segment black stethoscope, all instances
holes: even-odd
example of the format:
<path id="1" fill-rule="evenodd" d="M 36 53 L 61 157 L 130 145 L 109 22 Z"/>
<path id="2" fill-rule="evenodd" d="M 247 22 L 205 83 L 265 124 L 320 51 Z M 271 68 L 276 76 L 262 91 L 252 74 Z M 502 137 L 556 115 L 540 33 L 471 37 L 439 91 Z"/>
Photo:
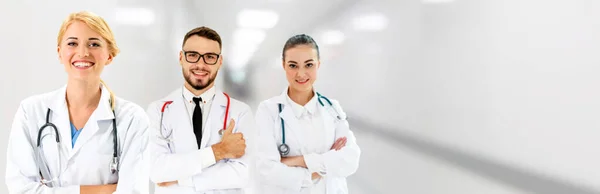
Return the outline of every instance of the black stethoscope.
<path id="1" fill-rule="evenodd" d="M 38 165 L 39 170 L 42 177 L 42 182 L 50 186 L 52 181 L 45 181 L 44 176 L 48 178 L 52 179 L 50 174 L 48 165 L 43 155 L 41 145 L 42 134 L 43 130 L 49 127 L 53 129 L 56 135 L 56 139 L 55 140 L 58 148 L 60 144 L 59 132 L 57 128 L 50 120 L 50 114 L 51 110 L 48 108 L 46 116 L 46 123 L 39 129 L 37 139 L 38 156 L 42 163 Z M 113 102 L 113 98 L 111 94 L 110 103 L 111 107 L 114 117 L 112 120 L 113 124 L 112 126 L 113 130 L 112 129 L 113 137 L 113 156 L 112 160 L 110 164 L 110 172 L 113 174 L 117 172 L 119 166 L 118 146 L 116 124 L 116 115 L 114 109 Z M 58 151 L 59 159 L 60 160 L 60 149 Z M 59 160 L 59 165 L 61 164 Z"/>
<path id="2" fill-rule="evenodd" d="M 285 139 L 285 127 L 283 118 L 280 117 L 281 122 L 282 136 L 282 144 L 279 146 L 278 147 L 279 152 L 281 156 L 286 156 L 289 154 L 290 150 L 289 146 L 286 144 Z M 324 99 L 333 109 L 333 105 L 330 100 L 326 97 L 317 92 L 318 100 L 319 104 L 324 107 L 325 105 L 322 101 L 321 99 Z M 338 111 L 334 109 L 336 112 L 337 113 L 336 118 L 341 120 L 342 119 Z M 282 111 L 282 104 L 278 104 L 279 109 L 279 113 L 283 112 Z"/>

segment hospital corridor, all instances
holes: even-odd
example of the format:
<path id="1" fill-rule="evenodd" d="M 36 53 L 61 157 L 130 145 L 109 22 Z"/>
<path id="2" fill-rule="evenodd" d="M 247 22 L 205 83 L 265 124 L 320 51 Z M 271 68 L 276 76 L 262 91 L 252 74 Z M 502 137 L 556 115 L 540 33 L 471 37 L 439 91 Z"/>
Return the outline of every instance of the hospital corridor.
<path id="1" fill-rule="evenodd" d="M 184 84 L 179 57 L 185 34 L 193 28 L 207 26 L 220 34 L 222 41 L 221 66 L 215 81 L 215 87 L 249 106 L 254 115 L 261 102 L 286 92 L 289 84 L 282 59 L 286 40 L 294 35 L 307 34 L 318 44 L 319 65 L 314 80 L 314 91 L 338 102 L 360 149 L 359 165 L 355 173 L 346 177 L 349 194 L 600 194 L 600 1 L 596 0 L 252 0 L 174 0 L 125 0 L 81 1 L 1 0 L 0 5 L 0 44 L 1 72 L 0 150 L 6 150 L 15 116 L 21 102 L 28 97 L 56 90 L 67 83 L 67 72 L 58 57 L 56 41 L 62 22 L 70 13 L 86 10 L 102 16 L 111 28 L 121 52 L 104 69 L 101 77 L 116 95 L 147 109 L 151 103 L 166 96 Z M 0 193 L 8 193 L 6 176 L 7 154 L 2 151 L 0 162 Z M 154 193 L 154 185 L 144 192 Z"/>

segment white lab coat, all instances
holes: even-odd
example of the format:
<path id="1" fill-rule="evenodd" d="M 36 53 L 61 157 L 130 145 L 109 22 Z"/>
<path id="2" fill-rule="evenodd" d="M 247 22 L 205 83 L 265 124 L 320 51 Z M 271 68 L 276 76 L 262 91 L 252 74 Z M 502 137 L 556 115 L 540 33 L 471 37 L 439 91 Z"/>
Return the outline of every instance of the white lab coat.
<path id="1" fill-rule="evenodd" d="M 259 193 L 271 193 L 276 194 L 293 193 L 309 193 L 312 186 L 311 174 L 307 168 L 290 167 L 280 162 L 281 158 L 278 148 L 282 143 L 282 131 L 280 118 L 283 118 L 285 126 L 286 142 L 290 149 L 288 156 L 306 155 L 315 153 L 304 153 L 306 145 L 321 144 L 331 147 L 337 138 L 347 137 L 347 142 L 344 148 L 338 151 L 329 150 L 324 153 L 317 153 L 322 155 L 326 173 L 320 181 L 326 181 L 326 194 L 348 194 L 346 181 L 346 177 L 356 172 L 359 163 L 360 151 L 352 131 L 350 131 L 346 116 L 337 100 L 330 99 L 333 107 L 323 100 L 324 106 L 317 103 L 318 110 L 323 118 L 326 142 L 316 142 L 311 138 L 303 135 L 304 129 L 298 127 L 298 121 L 287 101 L 287 88 L 282 94 L 261 102 L 258 107 L 256 115 L 257 125 L 259 132 L 259 149 L 257 168 L 260 184 Z M 339 121 L 333 108 L 337 109 L 343 119 Z M 278 104 L 283 104 L 280 114 Z"/>
<path id="2" fill-rule="evenodd" d="M 79 193 L 80 185 L 98 185 L 118 183 L 116 193 L 146 193 L 148 186 L 148 177 L 139 175 L 147 169 L 141 169 L 142 153 L 147 142 L 147 130 L 149 121 L 143 109 L 134 103 L 119 98 L 115 99 L 115 108 L 120 159 L 119 173 L 111 174 L 109 165 L 112 159 L 113 149 L 112 120 L 114 116 L 109 103 L 110 95 L 106 88 L 102 86 L 101 98 L 98 106 L 84 126 L 74 146 L 72 146 L 69 114 L 65 98 L 66 92 L 66 86 L 55 91 L 30 97 L 22 101 L 15 115 L 10 134 L 7 151 L 6 183 L 10 193 L 59 193 L 63 194 Z M 47 136 L 42 140 L 43 150 L 53 177 L 60 174 L 60 185 L 51 188 L 41 184 L 39 171 L 35 162 L 37 157 L 35 153 L 38 131 L 46 122 L 47 108 L 51 109 L 50 120 L 57 127 L 60 134 L 60 148 L 56 147 L 55 135 Z M 43 129 L 43 135 L 54 134 L 54 130 L 50 127 Z M 60 149 L 61 169 L 58 169 L 59 154 L 56 149 Z"/>
<path id="3" fill-rule="evenodd" d="M 247 145 L 245 155 L 238 159 L 224 159 L 212 165 L 202 169 L 198 156 L 199 151 L 193 130 L 193 126 L 185 106 L 185 102 L 182 96 L 182 88 L 178 88 L 162 100 L 151 103 L 147 111 L 151 120 L 150 145 L 151 162 L 150 179 L 155 183 L 188 180 L 194 185 L 175 185 L 164 187 L 155 186 L 155 194 L 166 193 L 190 194 L 209 193 L 247 193 L 251 186 L 249 178 L 250 174 L 250 167 L 254 164 L 251 159 L 252 155 L 252 142 L 255 125 L 253 114 L 248 105 L 232 98 L 230 102 L 230 107 L 227 122 L 233 118 L 235 122 L 234 132 L 242 132 Z M 201 149 L 211 149 L 212 145 L 221 141 L 221 136 L 217 133 L 223 126 L 227 103 L 227 98 L 221 91 L 217 90 L 203 131 Z M 172 131 L 171 147 L 174 153 L 170 151 L 166 140 L 159 130 L 166 134 L 166 130 Z M 161 109 L 166 101 L 173 101 L 165 110 L 162 124 L 160 128 Z"/>

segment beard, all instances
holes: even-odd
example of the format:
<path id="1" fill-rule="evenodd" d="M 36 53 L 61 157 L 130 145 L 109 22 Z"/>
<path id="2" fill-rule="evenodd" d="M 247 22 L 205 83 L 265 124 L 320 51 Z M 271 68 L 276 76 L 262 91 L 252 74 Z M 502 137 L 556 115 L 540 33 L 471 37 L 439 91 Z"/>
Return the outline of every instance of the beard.
<path id="1" fill-rule="evenodd" d="M 193 73 L 191 69 L 188 75 L 184 73 L 183 72 L 186 82 L 196 90 L 202 90 L 211 85 L 214 81 L 218 72 L 218 70 L 213 74 L 211 75 L 209 72 L 209 77 L 206 83 L 202 83 L 202 80 L 197 79 L 193 78 Z"/>

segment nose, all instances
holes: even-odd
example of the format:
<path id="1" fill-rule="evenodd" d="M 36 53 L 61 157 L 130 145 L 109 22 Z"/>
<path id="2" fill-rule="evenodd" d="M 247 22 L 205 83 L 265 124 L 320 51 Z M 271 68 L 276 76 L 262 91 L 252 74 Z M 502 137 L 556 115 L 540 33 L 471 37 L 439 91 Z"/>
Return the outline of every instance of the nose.
<path id="1" fill-rule="evenodd" d="M 307 70 L 304 68 L 299 68 L 298 72 L 297 70 L 297 75 L 295 76 L 300 77 L 305 77 Z"/>
<path id="2" fill-rule="evenodd" d="M 80 48 L 79 46 L 78 52 L 78 56 L 81 58 L 89 56 L 88 48 L 85 46 L 81 46 Z"/>

